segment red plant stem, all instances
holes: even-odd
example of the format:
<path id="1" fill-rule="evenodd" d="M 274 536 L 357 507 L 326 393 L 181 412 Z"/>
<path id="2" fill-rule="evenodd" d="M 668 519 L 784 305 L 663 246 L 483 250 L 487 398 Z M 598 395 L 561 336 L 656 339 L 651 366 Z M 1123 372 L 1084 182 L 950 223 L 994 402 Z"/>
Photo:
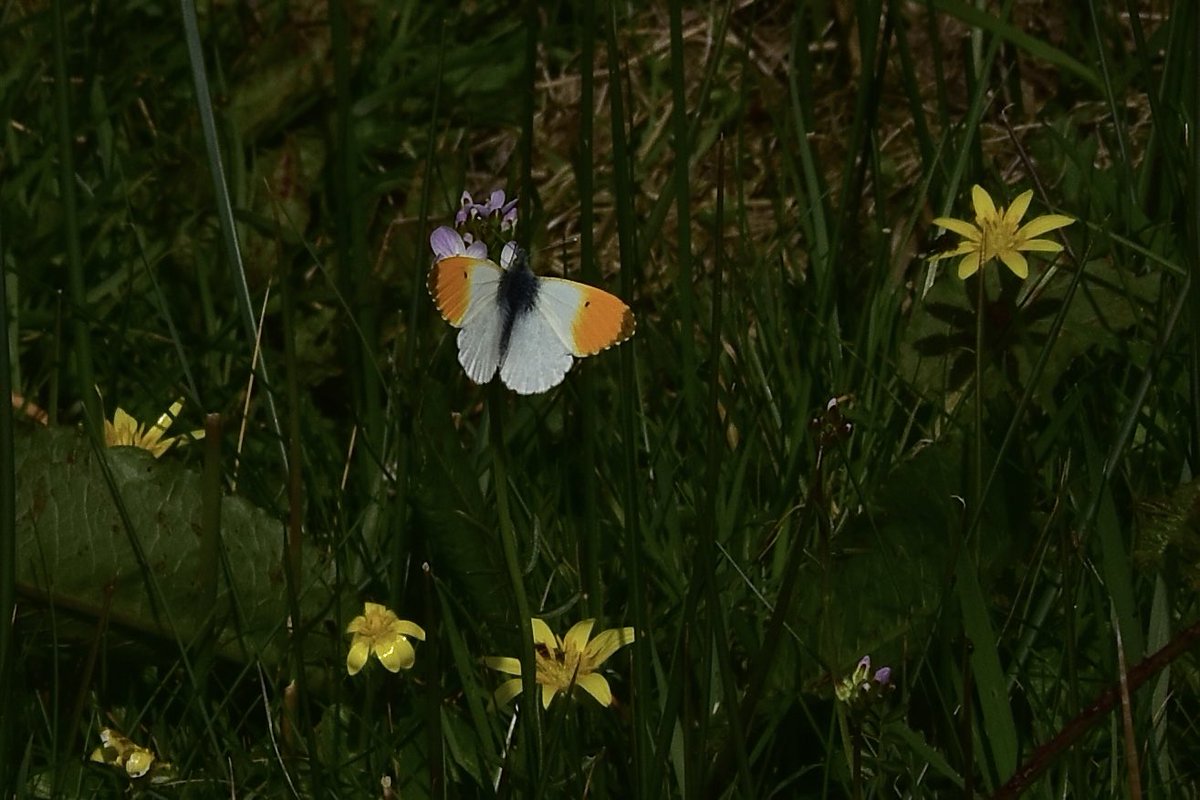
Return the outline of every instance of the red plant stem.
<path id="1" fill-rule="evenodd" d="M 1037 748 L 1033 754 L 1001 788 L 992 796 L 992 800 L 1003 800 L 1020 796 L 1049 767 L 1052 762 L 1095 724 L 1101 716 L 1112 710 L 1120 698 L 1122 688 L 1119 682 L 1107 689 L 1091 704 L 1065 725 L 1054 738 Z M 1127 675 L 1127 691 L 1131 694 L 1152 677 L 1200 641 L 1200 620 L 1178 633 L 1166 645 L 1137 664 Z"/>

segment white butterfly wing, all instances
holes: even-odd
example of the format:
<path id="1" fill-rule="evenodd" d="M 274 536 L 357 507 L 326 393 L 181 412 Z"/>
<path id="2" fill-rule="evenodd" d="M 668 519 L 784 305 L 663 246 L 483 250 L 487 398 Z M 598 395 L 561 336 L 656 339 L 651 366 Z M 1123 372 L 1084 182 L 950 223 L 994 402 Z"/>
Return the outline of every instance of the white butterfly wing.
<path id="1" fill-rule="evenodd" d="M 539 299 L 534 309 L 517 315 L 514 321 L 506 352 L 500 368 L 500 376 L 505 385 L 520 394 L 531 394 L 543 392 L 559 384 L 572 366 L 573 358 L 567 346 L 555 330 L 547 316 L 541 312 L 540 288 Z"/>
<path id="2" fill-rule="evenodd" d="M 489 382 L 495 374 L 500 362 L 500 344 L 503 319 L 497 298 L 503 270 L 491 261 L 464 256 L 454 256 L 441 260 L 433 266 L 429 278 L 429 289 L 442 316 L 453 325 L 461 329 L 457 338 L 459 363 L 474 382 L 481 384 Z"/>
<path id="3" fill-rule="evenodd" d="M 471 380 L 478 384 L 487 384 L 495 374 L 500 362 L 500 346 L 502 323 L 502 317 L 497 308 L 496 313 L 484 314 L 476 314 L 459 332 L 457 339 L 459 362 Z"/>
<path id="4" fill-rule="evenodd" d="M 559 338 L 574 356 L 581 357 L 592 355 L 624 341 L 634 334 L 635 320 L 630 308 L 617 297 L 593 286 L 559 278 L 544 278 L 539 280 L 537 299 L 537 309 L 546 319 Z"/>

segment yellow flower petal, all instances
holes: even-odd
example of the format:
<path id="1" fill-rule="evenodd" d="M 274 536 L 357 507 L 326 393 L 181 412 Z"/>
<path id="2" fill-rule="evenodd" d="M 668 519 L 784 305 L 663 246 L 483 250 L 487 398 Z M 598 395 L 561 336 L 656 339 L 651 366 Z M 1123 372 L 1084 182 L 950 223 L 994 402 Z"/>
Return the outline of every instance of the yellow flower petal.
<path id="1" fill-rule="evenodd" d="M 576 683 L 586 691 L 602 705 L 606 707 L 610 706 L 612 702 L 612 697 L 611 690 L 607 681 L 600 673 L 590 673 L 588 674 L 579 676 Z"/>
<path id="2" fill-rule="evenodd" d="M 139 747 L 135 747 L 125 764 L 125 768 L 128 775 L 133 778 L 139 778 L 146 774 L 155 759 L 154 754 L 145 748 Z"/>
<path id="3" fill-rule="evenodd" d="M 1021 243 L 1017 247 L 1018 250 L 1027 251 L 1057 253 L 1063 251 L 1063 246 L 1057 242 L 1051 240 L 1039 239 L 1032 239 Z"/>
<path id="4" fill-rule="evenodd" d="M 547 709 L 558 690 L 556 687 L 544 684 L 541 688 L 543 709 Z"/>
<path id="5" fill-rule="evenodd" d="M 1004 215 L 1004 223 L 1015 229 L 1026 212 L 1033 196 L 1033 190 L 1027 190 L 1019 195 L 1012 203 Z"/>
<path id="6" fill-rule="evenodd" d="M 587 619 L 576 623 L 568 632 L 564 638 L 564 645 L 563 649 L 568 652 L 583 653 L 588 645 L 588 640 L 591 630 L 595 623 L 595 619 Z"/>
<path id="7" fill-rule="evenodd" d="M 113 426 L 114 430 L 114 438 L 113 445 L 134 445 L 137 435 L 138 423 L 134 418 L 118 406 L 114 416 Z"/>
<path id="8" fill-rule="evenodd" d="M 408 620 L 398 620 L 393 626 L 397 633 L 417 639 L 425 642 L 426 634 L 423 628 Z"/>
<path id="9" fill-rule="evenodd" d="M 352 676 L 357 674 L 365 664 L 370 652 L 370 642 L 366 637 L 356 636 L 351 645 L 348 652 L 346 664 L 348 673 Z"/>
<path id="10" fill-rule="evenodd" d="M 376 641 L 374 648 L 376 655 L 385 668 L 394 673 L 401 669 L 408 669 L 412 667 L 415 661 L 415 652 L 408 640 L 402 636 L 397 636 L 389 641 Z"/>
<path id="11" fill-rule="evenodd" d="M 972 195 L 973 203 L 977 219 L 980 220 L 997 217 L 996 208 L 989 194 L 979 185 L 972 186 Z"/>
<path id="12" fill-rule="evenodd" d="M 933 224 L 960 235 L 972 242 L 979 242 L 982 234 L 980 229 L 976 226 L 966 221 L 947 217 L 938 217 L 933 220 Z"/>
<path id="13" fill-rule="evenodd" d="M 1052 214 L 1037 217 L 1019 229 L 1016 234 L 1018 239 L 1032 239 L 1050 231 L 1072 224 L 1075 220 L 1069 216 Z"/>
<path id="14" fill-rule="evenodd" d="M 523 684 L 521 678 L 516 678 L 505 681 L 497 688 L 494 694 L 495 701 L 499 706 L 504 704 L 521 693 L 523 688 Z"/>
<path id="15" fill-rule="evenodd" d="M 484 663 L 490 668 L 511 675 L 521 675 L 521 664 L 518 659 L 507 657 L 484 657 Z"/>
<path id="16" fill-rule="evenodd" d="M 998 254 L 1001 260 L 1015 275 L 1023 280 L 1028 277 L 1029 272 L 1027 259 L 1020 253 L 1015 250 L 1004 250 Z"/>
<path id="17" fill-rule="evenodd" d="M 980 246 L 977 242 L 963 241 L 954 249 L 931 255 L 928 259 L 931 262 L 954 258 L 969 253 L 975 253 L 979 251 Z"/>
<path id="18" fill-rule="evenodd" d="M 148 430 L 143 438 L 143 442 L 150 448 L 157 444 L 178 415 L 183 405 L 183 399 L 179 398 L 169 407 L 168 411 L 161 415 L 156 423 Z M 168 448 L 174 440 L 172 439 L 164 443 Z"/>
<path id="19" fill-rule="evenodd" d="M 960 279 L 965 279 L 971 276 L 979 269 L 981 261 L 981 256 L 976 253 L 972 253 L 965 256 L 958 264 L 957 274 Z"/>
<path id="20" fill-rule="evenodd" d="M 535 644 L 542 644 L 552 648 L 557 648 L 559 645 L 557 638 L 543 620 L 539 618 L 534 618 L 531 620 L 533 631 L 533 639 Z"/>
<path id="21" fill-rule="evenodd" d="M 635 631 L 632 626 L 619 629 L 609 629 L 596 636 L 588 645 L 586 651 L 586 656 L 589 663 L 593 668 L 601 664 L 614 654 L 618 648 L 635 642 Z"/>

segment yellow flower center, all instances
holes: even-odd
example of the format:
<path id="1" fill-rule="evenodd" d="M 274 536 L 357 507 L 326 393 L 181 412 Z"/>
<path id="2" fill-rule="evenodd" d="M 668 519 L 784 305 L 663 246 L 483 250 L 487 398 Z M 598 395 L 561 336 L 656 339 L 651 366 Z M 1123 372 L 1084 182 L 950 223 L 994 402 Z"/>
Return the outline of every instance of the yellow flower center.
<path id="1" fill-rule="evenodd" d="M 1017 227 L 1005 221 L 1004 209 L 998 209 L 994 216 L 977 217 L 976 222 L 981 232 L 980 251 L 980 264 L 985 264 L 1003 252 L 1009 252 L 1017 249 L 1018 241 L 1016 236 Z"/>
<path id="2" fill-rule="evenodd" d="M 365 616 L 363 628 L 358 634 L 373 641 L 377 641 L 382 638 L 391 636 L 392 619 L 386 614 L 369 614 Z"/>
<path id="3" fill-rule="evenodd" d="M 536 683 L 546 685 L 565 691 L 573 682 L 578 682 L 579 678 L 593 671 L 593 667 L 583 657 L 583 653 L 572 648 L 565 650 L 539 643 L 535 645 L 536 665 Z"/>

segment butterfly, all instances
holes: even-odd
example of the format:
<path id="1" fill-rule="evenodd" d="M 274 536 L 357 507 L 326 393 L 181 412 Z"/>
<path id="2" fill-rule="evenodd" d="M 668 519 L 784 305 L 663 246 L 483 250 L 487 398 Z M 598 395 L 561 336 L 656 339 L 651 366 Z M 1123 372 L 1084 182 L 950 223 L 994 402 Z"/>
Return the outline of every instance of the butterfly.
<path id="1" fill-rule="evenodd" d="M 536 276 L 530 268 L 528 254 L 514 242 L 508 242 L 502 249 L 499 265 L 488 259 L 480 242 L 467 247 L 455 230 L 442 226 L 431 235 L 431 244 L 438 258 L 428 276 L 428 289 L 442 317 L 460 331 L 457 338 L 459 362 L 474 383 L 487 384 L 498 372 L 504 384 L 521 395 L 544 392 L 560 383 L 577 358 L 590 356 L 632 337 L 636 323 L 630 308 L 617 297 L 588 285 L 564 279 Z"/>

